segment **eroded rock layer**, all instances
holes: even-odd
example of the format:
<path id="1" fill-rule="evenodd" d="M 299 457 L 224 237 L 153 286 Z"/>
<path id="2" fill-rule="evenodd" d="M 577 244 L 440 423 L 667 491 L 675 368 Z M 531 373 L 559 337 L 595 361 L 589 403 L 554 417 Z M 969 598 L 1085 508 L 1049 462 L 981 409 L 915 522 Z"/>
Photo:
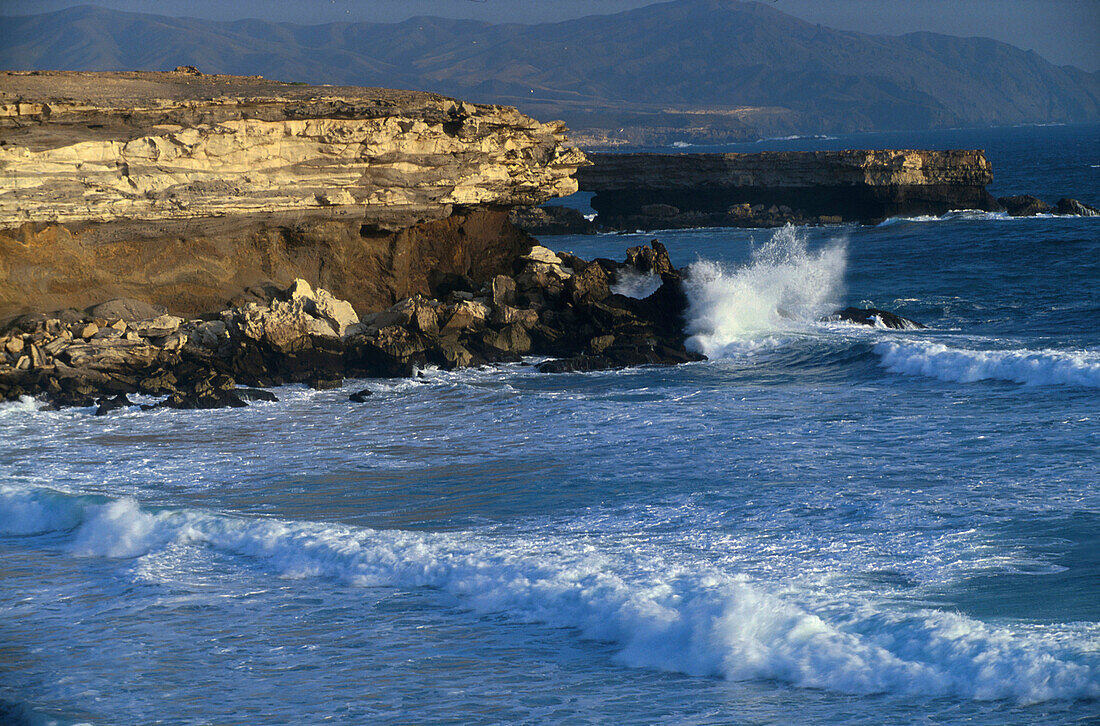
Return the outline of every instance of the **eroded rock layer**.
<path id="1" fill-rule="evenodd" d="M 471 104 L 428 93 L 365 88 L 314 87 L 232 76 L 207 76 L 186 70 L 168 73 L 0 72 L 0 317 L 22 312 L 86 306 L 118 295 L 137 298 L 185 315 L 219 310 L 249 287 L 282 286 L 299 277 L 317 281 L 362 310 L 378 310 L 410 295 L 432 293 L 432 281 L 460 274 L 481 282 L 506 270 L 533 242 L 506 222 L 508 208 L 536 204 L 577 190 L 572 174 L 585 156 L 566 145 L 561 122 L 540 123 L 508 107 Z"/>
<path id="2" fill-rule="evenodd" d="M 507 206 L 538 203 L 576 190 L 571 174 L 584 156 L 566 146 L 562 123 L 540 123 L 508 107 L 471 104 L 428 93 L 367 88 L 302 86 L 252 78 L 165 73 L 5 73 L 0 74 L 0 167 L 0 228 L 28 221 L 155 220 L 271 212 L 302 212 L 345 207 L 349 215 L 376 217 L 398 229 L 423 219 L 448 216 L 447 205 L 493 204 Z"/>
<path id="3" fill-rule="evenodd" d="M 623 228 L 665 226 L 727 225 L 734 226 L 821 221 L 871 221 L 897 215 L 940 214 L 955 209 L 995 210 L 1001 208 L 984 188 L 992 181 L 992 168 L 981 150 L 930 151 L 900 150 L 850 151 L 772 152 L 749 154 L 590 154 L 592 165 L 577 171 L 581 190 L 597 193 L 591 203 L 603 225 Z"/>

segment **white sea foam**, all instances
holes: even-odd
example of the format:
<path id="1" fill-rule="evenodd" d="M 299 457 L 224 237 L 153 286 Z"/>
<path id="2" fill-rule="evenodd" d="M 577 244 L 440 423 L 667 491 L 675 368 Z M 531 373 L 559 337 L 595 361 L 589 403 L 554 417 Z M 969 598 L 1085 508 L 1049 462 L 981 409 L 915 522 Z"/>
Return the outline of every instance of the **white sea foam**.
<path id="1" fill-rule="evenodd" d="M 28 413 L 32 413 L 38 410 L 38 406 L 36 402 L 32 397 L 26 396 L 21 396 L 17 400 L 0 402 L 0 417 L 9 416 L 18 416 Z"/>
<path id="2" fill-rule="evenodd" d="M 910 375 L 923 375 L 951 382 L 967 383 L 983 380 L 1001 380 L 1030 385 L 1064 385 L 1090 387 L 1100 387 L 1100 353 L 1084 351 L 1071 352 L 1052 350 L 972 350 L 950 347 L 937 343 L 919 341 L 915 342 L 883 342 L 876 344 L 874 350 L 880 356 L 882 365 L 892 372 Z"/>
<path id="3" fill-rule="evenodd" d="M 661 276 L 650 273 L 642 273 L 635 271 L 627 271 L 618 274 L 614 282 L 610 287 L 611 292 L 633 298 L 643 299 L 654 293 L 662 284 Z"/>
<path id="4" fill-rule="evenodd" d="M 736 679 L 774 679 L 797 685 L 859 694 L 883 692 L 1036 702 L 1051 699 L 1100 698 L 1100 656 L 1088 645 L 1095 632 L 1072 635 L 994 628 L 961 615 L 929 610 L 911 612 L 856 605 L 814 612 L 740 576 L 710 566 L 676 563 L 627 547 L 615 553 L 592 547 L 587 540 L 564 537 L 495 537 L 478 533 L 434 534 L 228 516 L 187 509 L 149 509 L 130 499 L 105 500 L 45 490 L 0 489 L 0 532 L 25 534 L 32 531 L 66 532 L 69 549 L 84 556 L 139 557 L 190 545 L 250 558 L 285 577 L 327 577 L 366 587 L 434 588 L 457 597 L 472 610 L 578 630 L 584 637 L 615 643 L 620 661 L 629 665 Z"/>
<path id="5" fill-rule="evenodd" d="M 835 307 L 840 296 L 846 264 L 846 245 L 841 240 L 815 252 L 808 252 L 804 232 L 789 225 L 774 232 L 770 240 L 754 250 L 750 263 L 737 269 L 731 269 L 718 263 L 706 261 L 696 262 L 687 269 L 686 286 L 689 302 L 687 317 L 688 347 L 709 357 L 720 357 L 729 349 L 739 349 L 748 342 L 776 332 L 802 329 Z"/>
<path id="6" fill-rule="evenodd" d="M 980 210 L 953 210 L 941 215 L 922 215 L 889 217 L 881 222 L 876 226 L 885 227 L 901 223 L 918 223 L 941 222 L 958 220 L 977 221 L 999 221 L 1024 219 L 1020 217 L 1012 217 L 1005 212 L 991 212 Z"/>

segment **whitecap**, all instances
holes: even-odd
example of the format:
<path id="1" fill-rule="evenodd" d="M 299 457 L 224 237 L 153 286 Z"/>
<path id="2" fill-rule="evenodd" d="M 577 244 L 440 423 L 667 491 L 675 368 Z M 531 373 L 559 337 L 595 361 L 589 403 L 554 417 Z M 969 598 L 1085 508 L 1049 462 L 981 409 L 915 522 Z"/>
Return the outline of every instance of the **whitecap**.
<path id="1" fill-rule="evenodd" d="M 1031 350 L 1025 349 L 1003 350 L 973 350 L 949 347 L 943 344 L 919 341 L 915 342 L 882 342 L 875 345 L 874 350 L 881 358 L 881 365 L 891 372 L 909 375 L 921 375 L 951 382 L 967 383 L 985 380 L 999 380 L 1029 385 L 1064 385 L 1088 387 L 1100 387 L 1100 354 L 1088 351 Z"/>

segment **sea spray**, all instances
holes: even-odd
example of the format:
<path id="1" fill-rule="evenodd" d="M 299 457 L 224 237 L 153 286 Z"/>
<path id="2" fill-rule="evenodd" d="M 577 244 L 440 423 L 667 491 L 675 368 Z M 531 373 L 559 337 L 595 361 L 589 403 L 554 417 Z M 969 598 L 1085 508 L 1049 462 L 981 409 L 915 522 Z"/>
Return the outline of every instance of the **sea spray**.
<path id="1" fill-rule="evenodd" d="M 846 243 L 840 239 L 813 253 L 807 249 L 805 232 L 788 225 L 775 231 L 768 242 L 754 249 L 749 263 L 733 270 L 719 263 L 708 261 L 694 262 L 688 269 L 685 282 L 689 301 L 687 317 L 688 348 L 713 358 L 720 357 L 731 347 L 771 333 L 802 329 L 836 307 L 841 294 L 847 261 Z"/>
<path id="2" fill-rule="evenodd" d="M 891 612 L 857 603 L 816 613 L 739 574 L 704 563 L 672 562 L 645 550 L 605 550 L 571 538 L 542 535 L 503 538 L 483 533 L 426 533 L 227 515 L 193 509 L 145 507 L 132 498 L 80 497 L 47 489 L 0 488 L 0 511 L 34 515 L 31 523 L 0 519 L 0 534 L 55 533 L 63 536 L 52 540 L 80 556 L 139 558 L 173 547 L 193 547 L 246 557 L 286 577 L 328 577 L 364 587 L 433 588 L 456 597 L 477 613 L 503 614 L 514 620 L 575 629 L 584 637 L 613 643 L 623 664 L 740 680 L 766 679 L 849 693 L 899 693 L 1024 701 L 1100 698 L 1100 659 L 1079 643 L 991 627 L 965 616 L 933 610 Z"/>

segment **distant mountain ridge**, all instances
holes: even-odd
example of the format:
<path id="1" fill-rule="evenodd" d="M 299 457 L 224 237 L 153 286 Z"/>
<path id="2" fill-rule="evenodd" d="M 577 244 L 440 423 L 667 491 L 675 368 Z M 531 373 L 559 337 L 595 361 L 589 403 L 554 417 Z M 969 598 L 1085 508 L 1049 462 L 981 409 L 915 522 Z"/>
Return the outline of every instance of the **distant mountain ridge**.
<path id="1" fill-rule="evenodd" d="M 186 63 L 207 72 L 259 75 L 283 80 L 430 90 L 475 101 L 511 104 L 537 117 L 562 116 L 571 126 L 629 137 L 632 129 L 661 129 L 681 139 L 726 140 L 778 133 L 811 133 L 1036 123 L 1100 121 L 1100 74 L 1051 64 L 1036 53 L 985 38 L 959 38 L 922 32 L 893 37 L 841 31 L 802 21 L 761 3 L 730 0 L 679 0 L 620 13 L 537 25 L 500 24 L 422 17 L 394 24 L 342 23 L 308 26 L 252 20 L 223 22 L 119 12 L 88 6 L 34 16 L 5 18 L 0 28 L 0 67 L 9 69 L 116 70 L 166 70 Z"/>

